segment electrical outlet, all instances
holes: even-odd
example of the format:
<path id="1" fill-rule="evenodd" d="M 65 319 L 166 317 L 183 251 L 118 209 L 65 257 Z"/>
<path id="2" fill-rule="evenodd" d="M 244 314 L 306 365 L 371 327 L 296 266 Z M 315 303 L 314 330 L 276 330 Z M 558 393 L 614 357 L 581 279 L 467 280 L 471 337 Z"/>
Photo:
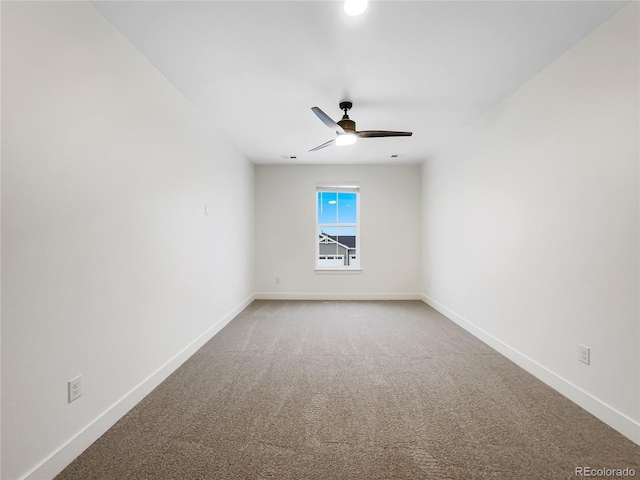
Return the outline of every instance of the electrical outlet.
<path id="1" fill-rule="evenodd" d="M 71 403 L 82 395 L 82 376 L 78 376 L 68 382 L 68 403 Z"/>
<path id="2" fill-rule="evenodd" d="M 278 284 L 280 284 L 280 278 L 278 277 L 275 278 L 275 283 Z"/>
<path id="3" fill-rule="evenodd" d="M 586 346 L 583 345 L 579 345 L 579 361 L 588 365 L 590 364 L 590 348 Z"/>

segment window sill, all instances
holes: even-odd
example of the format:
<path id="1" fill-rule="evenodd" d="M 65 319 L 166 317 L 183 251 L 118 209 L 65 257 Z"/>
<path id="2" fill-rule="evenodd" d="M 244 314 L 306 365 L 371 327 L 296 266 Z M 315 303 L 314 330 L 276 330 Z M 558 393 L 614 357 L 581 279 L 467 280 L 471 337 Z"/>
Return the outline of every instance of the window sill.
<path id="1" fill-rule="evenodd" d="M 360 268 L 315 268 L 315 274 L 327 275 L 331 275 L 335 274 L 338 275 L 361 274 L 363 270 Z"/>

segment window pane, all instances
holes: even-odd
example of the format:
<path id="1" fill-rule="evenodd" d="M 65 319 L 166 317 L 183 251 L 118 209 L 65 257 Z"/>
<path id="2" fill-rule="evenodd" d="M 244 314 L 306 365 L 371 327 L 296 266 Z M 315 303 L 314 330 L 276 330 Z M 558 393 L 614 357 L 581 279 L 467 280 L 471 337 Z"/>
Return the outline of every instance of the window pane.
<path id="1" fill-rule="evenodd" d="M 336 241 L 335 227 L 332 228 L 334 234 L 330 234 L 326 232 L 320 233 L 318 239 L 319 243 L 318 254 L 318 265 L 324 267 L 339 267 L 344 266 L 344 259 L 341 255 L 339 245 Z"/>
<path id="2" fill-rule="evenodd" d="M 344 245 L 350 249 L 356 249 L 356 227 L 338 227 L 338 233 L 336 237 L 334 237 L 338 243 Z"/>
<path id="3" fill-rule="evenodd" d="M 338 223 L 356 223 L 356 193 L 346 192 L 339 192 L 337 201 L 338 209 Z"/>
<path id="4" fill-rule="evenodd" d="M 336 223 L 337 219 L 337 211 L 338 197 L 336 192 L 325 192 L 321 191 L 317 192 L 318 210 L 318 223 Z"/>
<path id="5" fill-rule="evenodd" d="M 344 265 L 348 266 L 353 262 L 352 258 L 356 253 L 357 242 L 356 233 L 356 227 L 339 227 L 337 236 L 335 237 L 338 245 L 338 249 L 340 254 L 344 255 Z"/>

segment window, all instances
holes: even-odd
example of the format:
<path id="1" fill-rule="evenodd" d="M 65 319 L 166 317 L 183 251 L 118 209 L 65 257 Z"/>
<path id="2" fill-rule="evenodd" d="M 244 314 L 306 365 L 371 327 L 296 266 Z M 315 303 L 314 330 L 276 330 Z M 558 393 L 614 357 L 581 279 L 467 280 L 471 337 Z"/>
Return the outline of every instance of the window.
<path id="1" fill-rule="evenodd" d="M 359 188 L 354 186 L 344 187 L 337 187 L 318 187 L 316 192 L 317 198 L 317 216 L 316 255 L 316 269 L 351 270 L 360 268 L 359 237 Z"/>

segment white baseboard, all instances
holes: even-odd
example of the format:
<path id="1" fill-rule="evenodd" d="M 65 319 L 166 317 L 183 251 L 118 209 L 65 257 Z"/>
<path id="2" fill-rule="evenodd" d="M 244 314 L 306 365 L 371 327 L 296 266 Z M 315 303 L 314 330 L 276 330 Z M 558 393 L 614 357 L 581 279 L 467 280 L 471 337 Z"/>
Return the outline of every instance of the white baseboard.
<path id="1" fill-rule="evenodd" d="M 263 292 L 255 294 L 255 299 L 260 300 L 351 300 L 355 301 L 360 300 L 422 300 L 422 294 L 416 293 L 298 293 Z"/>
<path id="2" fill-rule="evenodd" d="M 219 320 L 207 330 L 128 393 L 116 402 L 71 439 L 60 447 L 25 476 L 22 480 L 35 480 L 52 479 L 58 474 L 129 411 L 187 360 L 254 300 L 254 295 L 251 295 Z"/>
<path id="3" fill-rule="evenodd" d="M 421 298 L 423 302 L 432 307 L 482 341 L 546 384 L 560 393 L 635 443 L 640 445 L 640 423 L 629 417 L 585 391 L 576 385 L 528 357 L 472 323 L 426 295 L 422 294 Z"/>

